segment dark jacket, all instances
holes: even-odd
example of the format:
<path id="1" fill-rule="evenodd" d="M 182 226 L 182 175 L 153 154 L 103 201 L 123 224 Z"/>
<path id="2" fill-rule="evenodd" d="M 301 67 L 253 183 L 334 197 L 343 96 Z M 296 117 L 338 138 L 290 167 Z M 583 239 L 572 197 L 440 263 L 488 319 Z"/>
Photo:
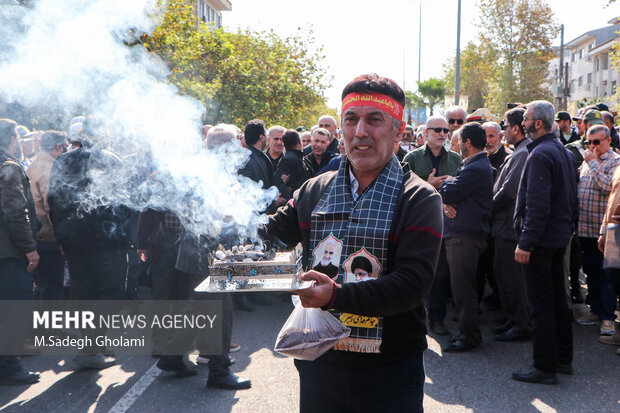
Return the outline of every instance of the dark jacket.
<path id="1" fill-rule="evenodd" d="M 268 149 L 264 151 L 264 153 L 270 161 L 272 165 L 272 169 L 275 171 L 279 162 L 283 157 L 284 156 L 284 152 L 281 153 L 279 157 L 273 159 L 269 153 Z"/>
<path id="2" fill-rule="evenodd" d="M 465 160 L 462 167 L 458 171 L 454 180 L 444 182 L 439 189 L 444 204 L 456 205 L 457 212 L 456 217 L 452 219 L 445 217 L 443 238 L 454 237 L 462 237 L 485 242 L 490 231 L 489 215 L 492 207 L 493 170 L 488 159 L 487 153 L 483 151 Z"/>
<path id="3" fill-rule="evenodd" d="M 514 218 L 514 227 L 517 235 L 519 248 L 525 251 L 530 251 L 537 246 L 552 248 L 560 248 L 568 246 L 578 214 L 577 185 L 577 178 L 574 160 L 553 133 L 549 133 L 535 140 L 527 146 L 529 153 L 524 169 L 518 195 Z"/>
<path id="4" fill-rule="evenodd" d="M 252 146 L 247 146 L 251 153 L 246 165 L 238 173 L 256 182 L 262 182 L 263 190 L 273 186 L 273 168 L 270 159 L 261 151 Z"/>
<path id="5" fill-rule="evenodd" d="M 408 152 L 399 145 L 398 151 L 397 151 L 396 155 L 399 162 L 403 162 L 404 157 L 406 156 Z"/>
<path id="6" fill-rule="evenodd" d="M 274 181 L 280 192 L 282 197 L 287 200 L 292 198 L 293 194 L 305 181 L 306 176 L 303 164 L 303 156 L 301 150 L 288 149 L 285 154 L 280 160 L 277 166 L 274 176 Z M 286 183 L 281 179 L 282 175 L 288 175 L 289 177 Z"/>
<path id="7" fill-rule="evenodd" d="M 327 165 L 334 156 L 332 153 L 326 151 L 322 154 L 320 165 L 317 161 L 313 152 L 303 158 L 303 163 L 307 178 L 309 178 L 317 176 L 320 170 Z"/>
<path id="8" fill-rule="evenodd" d="M 575 129 L 571 129 L 571 134 L 567 141 L 567 139 L 566 139 L 562 133 L 560 133 L 560 140 L 563 145 L 566 145 L 573 142 L 580 140 L 581 138 Z"/>
<path id="9" fill-rule="evenodd" d="M 404 157 L 403 161 L 408 163 L 412 172 L 416 174 L 421 178 L 426 181 L 431 173 L 433 169 L 431 157 L 431 150 L 426 143 L 425 145 L 410 152 Z M 436 176 L 441 176 L 446 175 L 455 176 L 458 169 L 462 161 L 461 157 L 455 152 L 441 148 L 441 158 L 438 171 L 436 171 Z"/>
<path id="10" fill-rule="evenodd" d="M 34 201 L 31 193 L 29 180 L 19 162 L 4 150 L 0 150 L 0 259 L 12 258 L 25 259 L 25 254 L 37 250 L 36 238 L 37 225 Z"/>
<path id="11" fill-rule="evenodd" d="M 56 237 L 63 246 L 77 247 L 82 249 L 125 248 L 128 244 L 129 223 L 130 211 L 123 205 L 101 204 L 101 200 L 85 202 L 90 197 L 91 173 L 114 175 L 110 180 L 110 192 L 127 189 L 114 187 L 118 185 L 127 186 L 121 183 L 122 177 L 114 176 L 115 172 L 122 171 L 122 159 L 113 153 L 95 146 L 89 149 L 82 147 L 62 155 L 54 163 L 50 176 L 50 186 L 48 196 L 48 203 L 50 207 L 50 217 Z"/>
<path id="12" fill-rule="evenodd" d="M 507 157 L 504 163 L 500 168 L 493 189 L 492 224 L 491 235 L 496 238 L 508 240 L 516 241 L 516 236 L 513 225 L 513 219 L 518 189 L 521 180 L 521 176 L 528 154 L 527 145 L 532 141 L 526 137 L 518 143 L 511 155 Z"/>
<path id="13" fill-rule="evenodd" d="M 387 268 L 379 279 L 358 283 L 346 283 L 338 290 L 333 305 L 334 310 L 356 314 L 384 317 L 383 339 L 379 354 L 367 354 L 332 350 L 321 356 L 323 360 L 344 366 L 361 367 L 396 362 L 422 353 L 427 348 L 426 337 L 424 299 L 427 295 L 432 282 L 438 258 L 442 229 L 441 200 L 432 187 L 410 172 L 407 167 L 391 225 L 388 243 Z M 306 182 L 294 195 L 293 200 L 269 217 L 268 232 L 290 245 L 302 242 L 306 259 L 311 253 L 309 244 L 311 228 L 311 213 L 337 172 L 328 172 Z"/>

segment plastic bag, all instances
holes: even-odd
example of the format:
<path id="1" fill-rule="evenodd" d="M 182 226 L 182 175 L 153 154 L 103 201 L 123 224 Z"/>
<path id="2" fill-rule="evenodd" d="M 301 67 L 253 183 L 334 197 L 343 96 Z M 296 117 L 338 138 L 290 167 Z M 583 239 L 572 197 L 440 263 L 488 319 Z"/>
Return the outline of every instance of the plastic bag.
<path id="1" fill-rule="evenodd" d="M 340 340 L 349 336 L 350 330 L 328 311 L 324 311 L 319 308 L 304 308 L 298 297 L 293 296 L 295 307 L 276 338 L 275 350 L 279 353 L 299 359 L 312 361 L 318 358 L 334 346 Z"/>

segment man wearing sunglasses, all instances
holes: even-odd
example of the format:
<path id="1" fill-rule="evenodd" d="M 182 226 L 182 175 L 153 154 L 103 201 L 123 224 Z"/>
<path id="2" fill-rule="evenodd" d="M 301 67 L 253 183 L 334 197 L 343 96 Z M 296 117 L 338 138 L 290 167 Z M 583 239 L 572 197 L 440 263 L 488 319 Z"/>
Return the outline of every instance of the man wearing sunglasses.
<path id="1" fill-rule="evenodd" d="M 577 168 L 581 166 L 584 160 L 584 153 L 587 148 L 588 144 L 586 140 L 586 136 L 585 131 L 589 130 L 590 127 L 596 125 L 604 125 L 601 113 L 595 109 L 591 109 L 586 111 L 582 118 L 582 123 L 578 127 L 584 131 L 582 139 L 578 141 L 575 141 L 566 145 L 566 148 L 572 153 L 575 158 Z"/>
<path id="2" fill-rule="evenodd" d="M 577 319 L 577 323 L 583 325 L 592 325 L 600 323 L 600 335 L 613 335 L 616 303 L 616 298 L 610 276 L 609 271 L 603 269 L 603 254 L 598 248 L 597 242 L 599 231 L 606 208 L 612 186 L 612 179 L 614 171 L 620 163 L 620 156 L 611 150 L 611 141 L 609 129 L 604 124 L 590 127 L 586 134 L 586 141 L 588 148 L 583 155 L 584 161 L 581 167 L 578 188 L 579 210 L 579 218 L 577 232 L 582 252 L 583 271 L 587 276 L 587 281 L 591 313 Z"/>
<path id="3" fill-rule="evenodd" d="M 449 144 L 455 131 L 459 129 L 462 125 L 466 123 L 466 119 L 467 115 L 465 109 L 459 106 L 452 106 L 446 110 L 446 118 L 448 122 L 449 126 L 449 134 L 448 145 L 446 149 L 450 148 Z M 453 150 L 458 151 L 458 142 L 452 145 Z"/>
<path id="4" fill-rule="evenodd" d="M 450 177 L 455 176 L 461 162 L 461 157 L 456 153 L 444 147 L 449 130 L 447 120 L 441 116 L 431 116 L 426 123 L 425 134 L 426 142 L 423 146 L 408 153 L 403 161 L 409 163 L 411 171 L 416 174 L 437 189 Z M 448 335 L 448 331 L 443 323 L 446 315 L 446 305 L 450 295 L 450 278 L 444 243 L 442 241 L 440 256 L 428 299 L 429 324 L 432 331 L 439 335 Z"/>

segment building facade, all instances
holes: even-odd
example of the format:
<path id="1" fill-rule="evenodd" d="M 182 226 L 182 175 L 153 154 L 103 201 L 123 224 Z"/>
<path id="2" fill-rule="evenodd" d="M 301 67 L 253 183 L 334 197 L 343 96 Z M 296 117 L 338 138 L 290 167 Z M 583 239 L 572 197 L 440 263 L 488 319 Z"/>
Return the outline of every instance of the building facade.
<path id="1" fill-rule="evenodd" d="M 194 9 L 194 13 L 197 19 L 205 23 L 210 24 L 217 28 L 222 27 L 222 12 L 232 10 L 232 3 L 227 0 L 187 0 L 188 4 L 192 5 Z"/>
<path id="2" fill-rule="evenodd" d="M 565 44 L 565 53 L 564 62 L 568 64 L 568 103 L 567 108 L 570 112 L 575 113 L 579 102 L 596 100 L 614 104 L 611 100 L 611 96 L 615 93 L 620 82 L 620 72 L 611 66 L 611 55 L 614 43 L 620 43 L 620 18 L 615 18 L 608 22 L 609 26 L 587 32 Z M 551 89 L 557 105 L 561 100 L 563 83 L 559 77 L 559 48 L 557 48 L 556 57 L 551 61 L 549 66 L 551 82 Z"/>

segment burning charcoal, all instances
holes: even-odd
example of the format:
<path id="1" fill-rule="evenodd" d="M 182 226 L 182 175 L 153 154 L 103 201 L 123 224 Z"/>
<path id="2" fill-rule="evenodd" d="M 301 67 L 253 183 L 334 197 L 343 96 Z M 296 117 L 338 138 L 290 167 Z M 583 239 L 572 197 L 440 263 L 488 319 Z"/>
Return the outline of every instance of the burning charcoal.
<path id="1" fill-rule="evenodd" d="M 251 262 L 255 261 L 251 258 L 246 258 L 241 261 L 243 262 Z"/>
<path id="2" fill-rule="evenodd" d="M 233 255 L 233 251 L 230 250 L 226 250 L 225 253 L 226 257 L 229 257 Z"/>
<path id="3" fill-rule="evenodd" d="M 252 251 L 254 249 L 254 245 L 252 244 L 248 244 L 244 246 L 244 251 Z"/>
<path id="4" fill-rule="evenodd" d="M 260 245 L 256 245 L 254 248 L 254 251 L 263 251 L 263 249 Z"/>
<path id="5" fill-rule="evenodd" d="M 265 260 L 269 261 L 274 259 L 276 254 L 275 250 L 272 249 L 264 253 L 263 260 Z"/>
<path id="6" fill-rule="evenodd" d="M 226 260 L 226 255 L 223 251 L 219 250 L 215 252 L 215 256 L 218 260 L 222 261 Z"/>
<path id="7" fill-rule="evenodd" d="M 245 251 L 244 255 L 248 258 L 250 258 L 254 261 L 256 261 L 264 257 L 264 253 L 260 252 L 252 251 Z"/>

